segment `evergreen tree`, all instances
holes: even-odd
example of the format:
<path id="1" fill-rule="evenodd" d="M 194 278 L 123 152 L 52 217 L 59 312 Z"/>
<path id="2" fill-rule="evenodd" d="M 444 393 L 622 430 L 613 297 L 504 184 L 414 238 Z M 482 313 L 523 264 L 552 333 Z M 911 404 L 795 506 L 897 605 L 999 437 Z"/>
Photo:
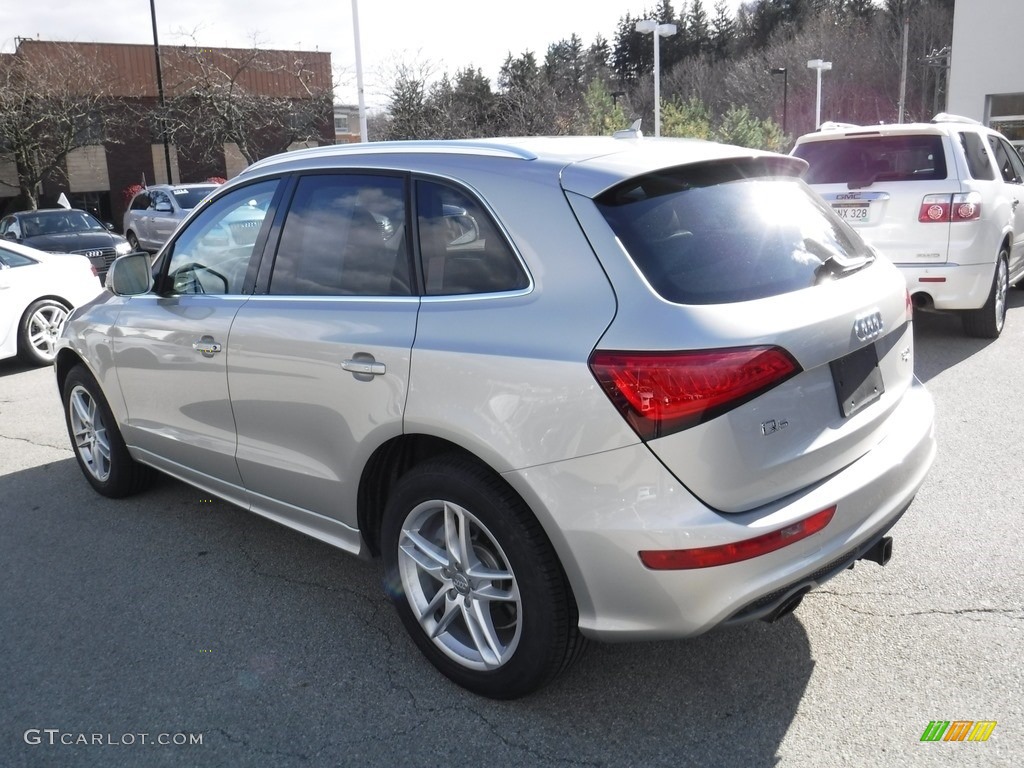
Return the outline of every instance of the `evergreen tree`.
<path id="1" fill-rule="evenodd" d="M 710 39 L 711 47 L 716 59 L 723 59 L 729 56 L 736 34 L 736 22 L 730 14 L 728 3 L 724 0 L 717 0 L 715 7 L 715 14 L 710 23 Z"/>
<path id="2" fill-rule="evenodd" d="M 708 15 L 704 8 L 702 0 L 693 0 L 687 20 L 687 30 L 691 54 L 700 55 L 712 51 L 712 34 Z"/>

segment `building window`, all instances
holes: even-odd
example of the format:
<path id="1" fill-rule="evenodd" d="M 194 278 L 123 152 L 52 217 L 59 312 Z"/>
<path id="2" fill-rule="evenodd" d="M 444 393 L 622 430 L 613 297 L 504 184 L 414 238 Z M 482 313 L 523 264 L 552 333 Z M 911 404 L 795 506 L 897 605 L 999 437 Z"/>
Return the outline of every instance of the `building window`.
<path id="1" fill-rule="evenodd" d="M 989 126 L 1003 134 L 1024 158 L 1024 93 L 994 95 L 989 97 Z"/>
<path id="2" fill-rule="evenodd" d="M 335 114 L 334 121 L 335 133 L 349 133 L 349 122 L 348 115 L 340 114 Z"/>

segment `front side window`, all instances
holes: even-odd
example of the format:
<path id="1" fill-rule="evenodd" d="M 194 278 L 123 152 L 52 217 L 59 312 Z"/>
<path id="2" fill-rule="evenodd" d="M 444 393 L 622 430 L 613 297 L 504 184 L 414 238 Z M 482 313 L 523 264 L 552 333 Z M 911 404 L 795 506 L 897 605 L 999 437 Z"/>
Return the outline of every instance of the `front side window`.
<path id="1" fill-rule="evenodd" d="M 942 136 L 933 134 L 841 138 L 832 140 L 807 142 L 796 147 L 792 154 L 807 161 L 810 166 L 804 177 L 809 184 L 836 183 L 848 183 L 858 187 L 865 187 L 877 181 L 941 180 L 948 178 Z"/>
<path id="2" fill-rule="evenodd" d="M 172 206 L 170 200 L 165 193 L 158 191 L 154 191 L 151 195 L 151 209 L 155 211 L 164 212 L 172 212 Z"/>
<path id="3" fill-rule="evenodd" d="M 521 290 L 529 287 L 529 280 L 517 257 L 491 218 L 479 203 L 463 191 L 448 185 L 430 181 L 417 181 L 416 188 L 419 242 L 427 295 L 458 295 L 503 292 Z"/>
<path id="4" fill-rule="evenodd" d="M 873 261 L 873 255 L 861 239 L 797 178 L 749 177 L 745 170 L 728 163 L 712 163 L 667 170 L 626 181 L 595 199 L 599 209 L 635 264 L 657 293 L 669 302 L 684 304 L 713 304 L 753 300 L 788 293 L 849 274 Z"/>
<path id="5" fill-rule="evenodd" d="M 1024 161 L 1012 145 L 1004 140 L 1000 140 L 1003 146 L 1009 159 L 1018 184 L 1024 183 Z"/>
<path id="6" fill-rule="evenodd" d="M 1018 170 L 1020 163 L 1019 157 L 1010 145 L 997 136 L 988 136 L 989 142 L 997 166 L 1004 181 L 1008 183 L 1020 184 L 1024 180 Z"/>
<path id="7" fill-rule="evenodd" d="M 171 294 L 238 294 L 242 292 L 248 268 L 257 244 L 263 242 L 270 224 L 267 213 L 280 182 L 276 178 L 234 190 L 207 207 L 175 240 L 170 251 L 165 285 Z"/>
<path id="8" fill-rule="evenodd" d="M 285 220 L 268 291 L 276 295 L 320 296 L 407 296 L 411 294 L 410 266 L 405 228 L 405 186 L 402 179 L 388 176 L 349 174 L 303 176 L 299 181 Z"/>

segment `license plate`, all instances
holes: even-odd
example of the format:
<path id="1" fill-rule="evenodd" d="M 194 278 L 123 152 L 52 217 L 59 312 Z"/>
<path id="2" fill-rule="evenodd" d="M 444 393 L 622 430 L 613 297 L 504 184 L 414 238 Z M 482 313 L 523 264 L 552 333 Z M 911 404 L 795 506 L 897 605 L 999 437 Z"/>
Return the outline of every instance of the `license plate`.
<path id="1" fill-rule="evenodd" d="M 870 218 L 870 204 L 864 203 L 858 204 L 833 204 L 833 209 L 842 220 L 850 222 L 867 222 Z"/>
<path id="2" fill-rule="evenodd" d="M 878 354 L 875 344 L 871 344 L 830 363 L 837 399 L 844 418 L 849 418 L 878 399 L 885 390 L 880 370 L 878 366 Z"/>

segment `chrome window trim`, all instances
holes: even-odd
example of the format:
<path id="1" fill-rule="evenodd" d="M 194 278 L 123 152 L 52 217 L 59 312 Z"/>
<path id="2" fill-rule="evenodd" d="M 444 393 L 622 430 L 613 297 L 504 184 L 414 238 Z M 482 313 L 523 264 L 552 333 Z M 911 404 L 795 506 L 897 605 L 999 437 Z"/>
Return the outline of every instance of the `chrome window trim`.
<path id="1" fill-rule="evenodd" d="M 386 303 L 418 303 L 421 299 L 419 295 L 399 296 L 373 295 L 339 295 L 335 294 L 313 295 L 267 294 L 251 294 L 247 298 L 259 301 L 282 301 L 306 303 L 316 302 L 347 303 L 372 301 Z"/>

